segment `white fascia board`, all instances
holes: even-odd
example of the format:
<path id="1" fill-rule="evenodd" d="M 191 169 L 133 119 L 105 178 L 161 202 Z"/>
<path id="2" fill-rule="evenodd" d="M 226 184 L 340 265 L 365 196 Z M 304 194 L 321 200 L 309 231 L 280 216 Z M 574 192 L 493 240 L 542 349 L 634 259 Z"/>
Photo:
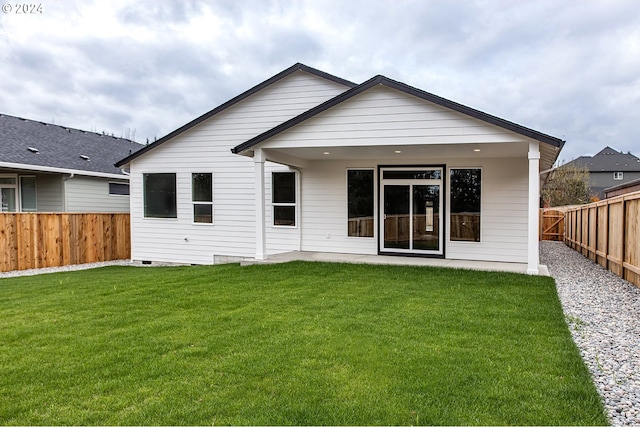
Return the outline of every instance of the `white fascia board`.
<path id="1" fill-rule="evenodd" d="M 73 174 L 77 175 L 97 177 L 117 179 L 129 180 L 129 176 L 122 174 L 115 174 L 98 172 L 82 170 L 78 170 L 62 168 L 16 163 L 0 162 L 0 167 L 5 168 L 19 169 L 31 171 L 49 172 L 67 174 Z"/>

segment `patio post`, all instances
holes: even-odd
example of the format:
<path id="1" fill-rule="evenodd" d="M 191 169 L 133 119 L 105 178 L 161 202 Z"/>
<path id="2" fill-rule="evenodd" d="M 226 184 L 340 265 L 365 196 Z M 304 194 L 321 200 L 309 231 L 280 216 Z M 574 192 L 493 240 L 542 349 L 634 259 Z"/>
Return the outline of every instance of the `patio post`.
<path id="1" fill-rule="evenodd" d="M 263 150 L 257 147 L 254 151 L 255 183 L 256 231 L 256 251 L 255 260 L 264 260 L 266 256 L 265 211 L 265 183 L 264 172 L 265 162 Z"/>
<path id="2" fill-rule="evenodd" d="M 534 275 L 539 274 L 539 245 L 538 241 L 539 225 L 539 191 L 540 183 L 539 170 L 540 154 L 538 141 L 534 141 L 529 143 L 528 159 L 529 165 L 528 214 L 528 258 L 527 273 Z"/>

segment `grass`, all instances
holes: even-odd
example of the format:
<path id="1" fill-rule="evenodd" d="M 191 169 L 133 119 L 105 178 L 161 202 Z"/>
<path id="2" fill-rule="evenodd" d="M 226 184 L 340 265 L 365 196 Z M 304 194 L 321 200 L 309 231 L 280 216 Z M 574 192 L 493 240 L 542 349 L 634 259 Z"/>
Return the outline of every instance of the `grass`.
<path id="1" fill-rule="evenodd" d="M 30 425 L 141 425 L 203 425 L 207 424 L 264 425 L 559 425 L 607 425 L 602 403 L 568 331 L 552 279 L 512 274 L 429 268 L 293 262 L 288 264 L 241 267 L 235 265 L 161 268 L 114 267 L 0 280 L 0 424 Z"/>

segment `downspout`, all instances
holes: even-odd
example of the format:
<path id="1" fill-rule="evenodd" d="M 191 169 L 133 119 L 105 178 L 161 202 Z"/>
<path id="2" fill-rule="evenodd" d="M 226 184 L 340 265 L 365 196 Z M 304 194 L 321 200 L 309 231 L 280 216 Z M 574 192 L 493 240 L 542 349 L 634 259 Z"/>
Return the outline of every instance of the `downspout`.
<path id="1" fill-rule="evenodd" d="M 66 192 L 67 194 L 66 183 L 67 181 L 74 178 L 75 177 L 75 173 L 71 172 L 68 177 L 63 177 L 62 182 L 62 188 L 63 210 L 64 212 L 68 212 L 67 199 Z"/>

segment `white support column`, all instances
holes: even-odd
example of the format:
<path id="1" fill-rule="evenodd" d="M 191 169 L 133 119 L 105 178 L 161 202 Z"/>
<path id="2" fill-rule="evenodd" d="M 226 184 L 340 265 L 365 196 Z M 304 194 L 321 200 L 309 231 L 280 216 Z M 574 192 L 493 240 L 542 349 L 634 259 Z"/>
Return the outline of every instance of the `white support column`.
<path id="1" fill-rule="evenodd" d="M 539 143 L 536 141 L 529 144 L 528 160 L 529 164 L 528 211 L 528 260 L 527 273 L 534 275 L 539 274 L 539 215 L 539 193 L 540 189 L 539 164 L 540 158 Z"/>
<path id="2" fill-rule="evenodd" d="M 266 257 L 266 242 L 265 219 L 265 177 L 264 179 L 265 163 L 264 154 L 260 148 L 254 150 L 255 182 L 255 196 L 256 246 L 256 251 L 255 260 L 264 260 Z"/>

